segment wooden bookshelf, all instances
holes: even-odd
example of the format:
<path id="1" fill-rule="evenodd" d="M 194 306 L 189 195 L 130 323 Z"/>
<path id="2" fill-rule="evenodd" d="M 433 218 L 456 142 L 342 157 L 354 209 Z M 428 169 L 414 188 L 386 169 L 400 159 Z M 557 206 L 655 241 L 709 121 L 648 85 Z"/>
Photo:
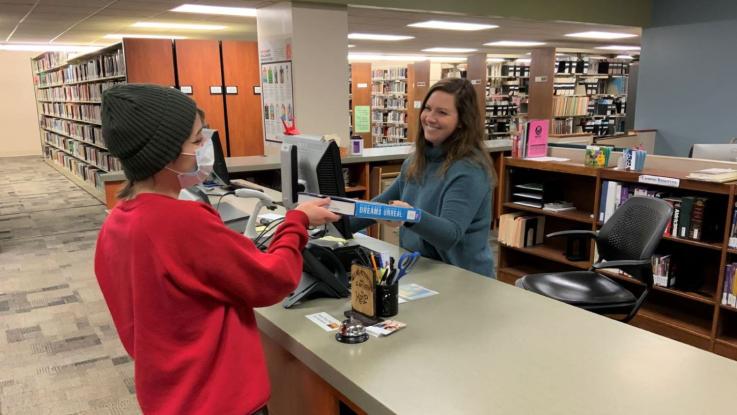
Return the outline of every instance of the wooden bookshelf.
<path id="1" fill-rule="evenodd" d="M 647 167 L 649 162 L 658 167 L 666 161 L 655 160 L 661 156 L 649 155 L 644 172 L 619 171 L 611 168 L 597 169 L 584 167 L 576 157 L 567 162 L 543 162 L 506 158 L 502 159 L 499 206 L 501 214 L 520 211 L 538 214 L 545 217 L 545 233 L 568 229 L 583 229 L 598 230 L 603 224 L 598 220 L 603 183 L 609 180 L 677 196 L 706 196 L 723 208 L 724 217 L 717 220 L 724 235 L 717 240 L 696 240 L 665 236 L 656 252 L 660 254 L 672 254 L 672 259 L 681 269 L 674 287 L 654 286 L 640 311 L 630 324 L 737 360 L 737 308 L 721 304 L 726 275 L 726 265 L 737 260 L 737 249 L 727 247 L 737 189 L 737 183 L 720 184 L 687 179 L 688 172 L 704 168 L 689 159 L 678 159 L 670 170 Z M 587 261 L 568 261 L 564 256 L 562 247 L 554 239 L 545 239 L 543 245 L 516 248 L 500 245 L 497 274 L 500 281 L 513 284 L 519 277 L 532 273 L 587 269 L 594 260 L 595 251 L 593 241 Z M 512 202 L 512 190 L 518 183 L 514 180 L 531 180 L 535 178 L 557 181 L 565 190 L 563 196 L 577 207 L 575 211 L 547 212 L 538 208 L 522 206 Z M 636 294 L 644 290 L 644 284 L 626 275 L 613 271 L 603 271 L 606 275 L 622 284 Z M 667 187 L 638 182 L 643 174 L 680 179 L 678 187 Z"/>
<path id="2" fill-rule="evenodd" d="M 409 76 L 409 68 L 404 66 L 376 67 L 372 66 L 371 71 L 371 134 L 373 147 L 381 147 L 409 143 L 408 121 L 410 122 L 408 113 L 409 105 L 409 91 L 410 87 Z M 404 111 L 397 111 L 392 108 L 400 108 Z"/>

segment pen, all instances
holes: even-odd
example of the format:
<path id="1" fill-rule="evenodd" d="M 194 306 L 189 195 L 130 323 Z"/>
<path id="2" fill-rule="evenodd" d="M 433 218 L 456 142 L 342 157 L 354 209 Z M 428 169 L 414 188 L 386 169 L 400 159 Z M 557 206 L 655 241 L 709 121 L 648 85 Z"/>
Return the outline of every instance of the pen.
<path id="1" fill-rule="evenodd" d="M 371 252 L 370 256 L 371 262 L 372 263 L 375 277 L 375 279 L 378 279 L 379 275 L 378 273 L 378 269 L 374 255 Z"/>

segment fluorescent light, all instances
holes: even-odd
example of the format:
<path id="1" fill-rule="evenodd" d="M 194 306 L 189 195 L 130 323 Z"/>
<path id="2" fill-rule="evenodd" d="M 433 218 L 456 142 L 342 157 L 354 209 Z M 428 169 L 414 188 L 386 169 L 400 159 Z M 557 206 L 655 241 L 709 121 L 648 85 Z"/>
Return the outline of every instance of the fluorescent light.
<path id="1" fill-rule="evenodd" d="M 507 59 L 501 58 L 487 58 L 487 62 L 505 62 L 506 60 Z"/>
<path id="2" fill-rule="evenodd" d="M 0 50 L 15 51 L 20 51 L 43 52 L 49 51 L 70 52 L 80 52 L 84 53 L 91 52 L 100 48 L 102 46 L 65 45 L 44 43 L 42 44 L 26 44 L 6 43 L 4 44 L 0 44 Z"/>
<path id="3" fill-rule="evenodd" d="M 492 46 L 513 47 L 525 47 L 540 46 L 545 44 L 545 42 L 531 41 L 511 41 L 506 40 L 502 41 L 491 42 L 483 44 L 486 46 Z"/>
<path id="4" fill-rule="evenodd" d="M 415 38 L 412 36 L 396 35 L 378 34 L 356 33 L 348 33 L 348 39 L 368 40 L 387 41 L 398 41 L 411 39 Z"/>
<path id="5" fill-rule="evenodd" d="M 621 39 L 626 38 L 637 37 L 637 34 L 621 33 L 610 32 L 596 31 L 585 31 L 587 32 L 569 33 L 564 36 L 571 37 L 583 38 L 594 39 Z"/>
<path id="6" fill-rule="evenodd" d="M 424 52 L 450 53 L 466 53 L 475 52 L 479 49 L 469 48 L 460 48 L 440 47 L 434 47 L 421 50 Z"/>
<path id="7" fill-rule="evenodd" d="M 172 35 L 166 35 L 144 34 L 108 34 L 102 37 L 108 39 L 136 38 L 153 39 L 186 39 L 186 36 Z"/>
<path id="8" fill-rule="evenodd" d="M 515 62 L 520 63 L 530 63 L 531 61 L 531 59 L 527 58 L 519 58 L 515 60 Z"/>
<path id="9" fill-rule="evenodd" d="M 352 44 L 348 44 L 348 48 L 353 48 L 357 45 Z"/>
<path id="10" fill-rule="evenodd" d="M 419 22 L 406 25 L 409 27 L 446 30 L 469 31 L 477 31 L 497 28 L 497 25 L 456 22 L 432 20 L 429 21 Z"/>
<path id="11" fill-rule="evenodd" d="M 628 46 L 616 45 L 613 45 L 609 46 L 597 47 L 594 49 L 607 50 L 620 50 L 624 51 L 628 50 L 639 51 L 641 48 L 638 46 Z"/>
<path id="12" fill-rule="evenodd" d="M 417 55 L 386 55 L 380 54 L 358 53 L 348 53 L 348 60 L 353 61 L 414 61 L 423 61 L 429 59 L 425 56 Z"/>
<path id="13" fill-rule="evenodd" d="M 616 59 L 634 59 L 634 57 L 630 55 L 620 55 L 616 56 Z"/>
<path id="14" fill-rule="evenodd" d="M 467 62 L 467 58 L 461 57 L 436 56 L 430 56 L 429 59 L 432 62 L 456 63 L 463 63 Z"/>
<path id="15" fill-rule="evenodd" d="M 175 23 L 159 22 L 137 22 L 132 25 L 132 27 L 147 28 L 177 29 L 188 30 L 222 30 L 226 28 L 226 26 L 218 25 L 190 24 Z"/>
<path id="16" fill-rule="evenodd" d="M 204 14 L 224 15 L 241 16 L 245 16 L 256 17 L 256 9 L 254 8 L 227 7 L 189 4 L 185 4 L 170 10 L 170 11 L 177 12 Z"/>

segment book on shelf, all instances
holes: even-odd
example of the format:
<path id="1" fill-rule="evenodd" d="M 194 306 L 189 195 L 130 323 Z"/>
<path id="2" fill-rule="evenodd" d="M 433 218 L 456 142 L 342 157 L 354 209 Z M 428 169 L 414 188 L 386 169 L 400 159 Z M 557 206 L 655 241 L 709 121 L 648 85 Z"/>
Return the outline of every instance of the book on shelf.
<path id="1" fill-rule="evenodd" d="M 737 203 L 736 201 L 732 209 L 732 214 L 731 219 L 732 217 L 730 232 L 728 240 L 728 246 L 731 248 L 737 248 Z"/>
<path id="2" fill-rule="evenodd" d="M 527 138 L 526 137 L 525 157 L 543 157 L 547 156 L 548 144 L 548 138 L 549 120 L 529 120 L 527 124 L 526 132 Z"/>
<path id="3" fill-rule="evenodd" d="M 541 215 L 530 215 L 523 212 L 514 212 L 506 214 L 500 216 L 498 238 L 499 242 L 505 245 L 513 247 L 522 248 L 542 244 L 544 239 L 545 216 Z"/>
<path id="4" fill-rule="evenodd" d="M 704 181 L 723 183 L 733 181 L 737 181 L 737 170 L 728 168 L 709 168 L 690 173 L 686 178 Z"/>
<path id="5" fill-rule="evenodd" d="M 726 305 L 733 307 L 737 307 L 737 284 L 735 284 L 735 278 L 737 267 L 737 263 L 731 263 L 726 265 L 722 295 L 721 304 Z"/>
<path id="6" fill-rule="evenodd" d="M 557 212 L 568 211 L 576 209 L 572 202 L 564 201 L 553 202 L 545 203 L 542 208 L 544 211 Z"/>
<path id="7" fill-rule="evenodd" d="M 651 258 L 653 277 L 653 285 L 670 288 L 675 286 L 675 276 L 670 271 L 671 254 L 666 254 L 664 255 L 653 255 Z"/>
<path id="8" fill-rule="evenodd" d="M 312 193 L 300 192 L 298 195 L 298 203 L 316 199 L 322 199 L 326 197 L 330 197 L 331 201 L 327 208 L 329 210 L 336 213 L 361 218 L 392 221 L 417 222 L 421 219 L 421 210 L 417 209 L 360 200 L 343 197 L 334 196 L 328 196 Z"/>

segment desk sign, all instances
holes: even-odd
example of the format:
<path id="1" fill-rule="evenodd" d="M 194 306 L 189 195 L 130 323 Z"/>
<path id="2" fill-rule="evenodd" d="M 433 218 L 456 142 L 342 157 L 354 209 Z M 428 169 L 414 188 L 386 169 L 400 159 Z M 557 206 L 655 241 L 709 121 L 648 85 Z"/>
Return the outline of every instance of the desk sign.
<path id="1" fill-rule="evenodd" d="M 217 95 L 222 94 L 222 87 L 220 86 L 210 86 L 210 94 L 213 95 Z"/>
<path id="2" fill-rule="evenodd" d="M 680 183 L 680 180 L 676 178 L 665 177 L 648 175 L 639 175 L 638 182 L 642 183 L 653 184 L 662 186 L 673 187 L 679 187 Z"/>
<path id="3" fill-rule="evenodd" d="M 356 264 L 353 264 L 351 268 L 352 281 L 351 286 L 351 301 L 352 309 L 364 315 L 371 317 L 375 316 L 374 290 L 375 284 L 373 269 Z"/>

